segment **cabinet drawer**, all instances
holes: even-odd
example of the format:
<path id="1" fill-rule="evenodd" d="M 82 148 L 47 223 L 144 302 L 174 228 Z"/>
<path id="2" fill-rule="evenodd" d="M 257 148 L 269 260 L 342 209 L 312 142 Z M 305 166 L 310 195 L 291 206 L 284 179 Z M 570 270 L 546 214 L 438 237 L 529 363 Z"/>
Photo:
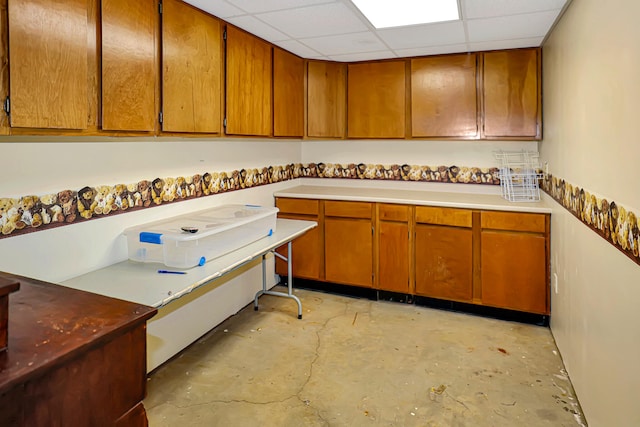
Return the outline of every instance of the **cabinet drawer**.
<path id="1" fill-rule="evenodd" d="M 410 207 L 406 205 L 384 204 L 378 204 L 379 214 L 379 220 L 399 221 L 406 222 L 409 220 L 409 213 Z"/>
<path id="2" fill-rule="evenodd" d="M 515 231 L 534 232 L 544 233 L 546 229 L 545 224 L 545 214 L 523 213 L 504 212 L 494 211 L 483 211 L 481 215 L 481 227 L 484 229 L 489 229 Z"/>
<path id="3" fill-rule="evenodd" d="M 276 198 L 276 207 L 278 207 L 281 213 L 291 213 L 311 215 L 318 215 L 319 211 L 319 201 L 310 199 L 300 199 L 280 198 Z"/>
<path id="4" fill-rule="evenodd" d="M 416 207 L 416 222 L 423 223 L 464 227 L 472 228 L 472 211 L 470 210 L 450 208 L 418 206 L 420 207 Z"/>
<path id="5" fill-rule="evenodd" d="M 370 219 L 372 216 L 372 204 L 365 202 L 356 202 L 334 201 L 325 201 L 325 216 L 357 218 L 363 218 Z"/>

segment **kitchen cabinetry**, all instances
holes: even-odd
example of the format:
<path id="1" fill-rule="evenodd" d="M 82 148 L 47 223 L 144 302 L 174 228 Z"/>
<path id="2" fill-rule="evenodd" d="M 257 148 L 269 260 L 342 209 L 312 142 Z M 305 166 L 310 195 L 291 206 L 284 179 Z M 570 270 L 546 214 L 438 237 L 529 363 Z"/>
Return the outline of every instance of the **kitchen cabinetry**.
<path id="1" fill-rule="evenodd" d="M 70 0 L 62 2 L 53 2 L 46 0 L 11 0 L 8 5 L 9 59 L 10 67 L 9 92 L 11 104 L 10 126 L 14 127 L 31 128 L 83 129 L 88 128 L 88 6 L 86 0 Z"/>
<path id="2" fill-rule="evenodd" d="M 155 0 L 144 0 L 133 2 L 125 0 L 102 0 L 101 20 L 102 66 L 102 129 L 118 131 L 154 131 L 156 124 L 156 49 L 155 38 L 158 21 L 157 6 Z M 164 3 L 170 4 L 176 0 L 168 0 Z"/>
<path id="3" fill-rule="evenodd" d="M 0 277 L 20 283 L 20 290 L 12 295 L 9 304 L 9 347 L 0 360 L 0 426 L 33 426 L 70 425 L 87 426 L 91 425 L 146 426 L 147 420 L 143 402 L 146 390 L 146 321 L 157 312 L 154 308 L 98 295 L 23 277 L 2 273 Z"/>
<path id="4" fill-rule="evenodd" d="M 478 127 L 477 88 L 476 80 L 477 68 L 477 54 L 466 54 L 428 57 L 411 60 L 411 120 L 413 137 L 450 137 L 475 138 L 479 136 Z"/>
<path id="5" fill-rule="evenodd" d="M 383 204 L 377 204 L 378 213 L 377 242 L 378 247 L 376 284 L 377 289 L 402 293 L 411 293 L 411 260 L 412 256 L 411 251 L 413 240 L 410 232 L 412 211 L 412 207 L 405 205 Z"/>
<path id="6" fill-rule="evenodd" d="M 269 136 L 272 132 L 272 61 L 271 45 L 256 37 L 232 26 L 228 25 L 226 31 L 226 134 L 235 135 Z"/>
<path id="7" fill-rule="evenodd" d="M 548 246 L 549 224 L 548 216 L 523 213 L 491 212 L 481 212 L 481 265 L 482 303 L 486 305 L 541 314 L 548 313 L 549 281 L 548 270 Z"/>
<path id="8" fill-rule="evenodd" d="M 326 281 L 367 287 L 371 287 L 373 283 L 373 225 L 372 221 L 373 207 L 372 203 L 358 202 L 324 201 L 324 245 L 325 277 Z"/>
<path id="9" fill-rule="evenodd" d="M 415 260 L 416 268 L 416 294 L 430 297 L 467 302 L 471 302 L 473 289 L 472 216 L 472 210 L 435 207 L 428 207 L 418 206 L 416 210 Z"/>
<path id="10" fill-rule="evenodd" d="M 179 0 L 163 0 L 162 27 L 162 131 L 169 132 L 210 133 L 217 134 L 221 133 L 222 114 L 222 58 L 221 21 Z"/>
<path id="11" fill-rule="evenodd" d="M 273 136 L 278 137 L 302 137 L 304 132 L 304 60 L 279 48 L 274 48 L 273 55 L 273 101 L 274 107 L 273 116 Z"/>
<path id="12" fill-rule="evenodd" d="M 323 227 L 323 223 L 321 220 L 321 202 L 317 200 L 301 199 L 286 199 L 280 198 L 276 200 L 276 206 L 279 210 L 278 217 L 283 218 L 316 221 L 318 226 L 296 239 L 292 243 L 292 251 L 294 255 L 292 259 L 292 268 L 294 277 L 316 280 L 322 280 L 324 277 L 324 260 L 322 256 L 324 252 Z M 276 273 L 282 276 L 287 276 L 288 274 L 286 262 L 278 258 L 276 261 Z M 285 256 L 289 256 L 286 245 L 278 249 L 278 252 Z"/>
<path id="13" fill-rule="evenodd" d="M 321 138 L 341 138 L 345 137 L 346 113 L 346 64 L 329 62 L 309 61 L 307 67 L 307 136 Z"/>
<path id="14" fill-rule="evenodd" d="M 484 138 L 517 137 L 535 139 L 541 139 L 541 92 L 540 69 L 540 49 L 523 49 L 489 52 L 483 54 L 483 109 L 484 113 L 483 134 Z"/>
<path id="15" fill-rule="evenodd" d="M 405 77 L 405 61 L 390 61 L 382 62 L 348 64 L 348 80 L 347 113 L 348 121 L 347 130 L 349 138 L 405 138 L 405 101 L 406 97 L 405 90 L 406 86 Z"/>

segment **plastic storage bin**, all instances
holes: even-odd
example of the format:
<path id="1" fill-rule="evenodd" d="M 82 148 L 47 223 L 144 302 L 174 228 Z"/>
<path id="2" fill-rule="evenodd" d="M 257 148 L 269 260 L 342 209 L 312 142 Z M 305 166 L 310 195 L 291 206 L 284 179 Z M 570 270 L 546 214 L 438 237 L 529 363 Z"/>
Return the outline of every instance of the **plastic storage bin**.
<path id="1" fill-rule="evenodd" d="M 173 268 L 189 268 L 203 264 L 207 261 L 221 256 L 269 235 L 275 231 L 278 208 L 247 205 L 222 205 L 214 208 L 129 228 L 123 232 L 127 238 L 129 259 L 142 262 L 157 262 Z"/>

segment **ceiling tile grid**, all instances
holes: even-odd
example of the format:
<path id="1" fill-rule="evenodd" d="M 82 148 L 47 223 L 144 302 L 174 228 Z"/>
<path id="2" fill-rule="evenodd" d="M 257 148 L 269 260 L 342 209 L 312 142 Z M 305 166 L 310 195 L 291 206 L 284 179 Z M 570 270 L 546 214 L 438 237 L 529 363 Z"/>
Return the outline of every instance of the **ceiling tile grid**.
<path id="1" fill-rule="evenodd" d="M 344 62 L 489 50 L 540 46 L 555 22 L 571 0 L 458 0 L 461 19 L 456 21 L 381 29 L 377 30 L 349 0 L 185 0 L 190 4 L 304 58 L 325 59 Z"/>

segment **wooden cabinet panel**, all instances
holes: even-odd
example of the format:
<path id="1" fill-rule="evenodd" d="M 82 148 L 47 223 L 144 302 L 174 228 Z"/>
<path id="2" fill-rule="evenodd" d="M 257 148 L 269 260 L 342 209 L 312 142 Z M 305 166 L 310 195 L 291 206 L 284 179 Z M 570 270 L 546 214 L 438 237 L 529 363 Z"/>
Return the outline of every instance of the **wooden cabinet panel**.
<path id="1" fill-rule="evenodd" d="M 472 230 L 451 227 L 416 224 L 415 249 L 416 279 L 415 287 L 417 294 L 430 297 L 468 302 L 472 301 L 472 274 L 473 270 L 472 253 Z"/>
<path id="2" fill-rule="evenodd" d="M 378 224 L 378 289 L 403 293 L 409 293 L 410 277 L 410 251 L 409 224 L 406 222 L 398 222 L 380 221 Z"/>
<path id="3" fill-rule="evenodd" d="M 539 59 L 540 49 L 522 49 L 483 53 L 483 88 L 484 110 L 484 136 L 489 137 L 524 137 L 541 138 L 540 121 L 540 72 Z"/>
<path id="4" fill-rule="evenodd" d="M 162 130 L 172 132 L 221 133 L 222 58 L 221 24 L 219 20 L 179 0 L 163 0 L 162 29 L 162 103 L 163 119 Z"/>
<path id="5" fill-rule="evenodd" d="M 343 218 L 325 218 L 324 225 L 325 237 L 325 277 L 327 281 L 343 284 L 348 284 L 368 287 L 372 287 L 373 277 L 373 244 L 372 225 L 370 220 L 366 220 Z"/>
<path id="6" fill-rule="evenodd" d="M 532 232 L 545 233 L 545 224 L 546 214 L 524 213 L 518 213 L 495 211 L 484 211 L 481 215 L 481 227 L 485 229 L 506 230 L 526 232 Z"/>
<path id="7" fill-rule="evenodd" d="M 312 137 L 341 138 L 345 136 L 346 113 L 346 64 L 329 62 L 309 61 L 307 68 L 307 136 Z"/>
<path id="8" fill-rule="evenodd" d="M 542 235 L 520 233 L 483 231 L 481 235 L 481 263 L 482 303 L 486 305 L 541 314 L 548 314 L 547 295 L 547 287 L 546 238 Z"/>
<path id="9" fill-rule="evenodd" d="M 86 0 L 72 0 L 52 2 L 48 0 L 11 0 L 9 4 L 9 56 L 10 68 L 11 126 L 16 127 L 73 129 L 86 129 L 88 124 L 88 65 L 87 56 L 88 44 L 87 17 L 88 12 Z"/>
<path id="10" fill-rule="evenodd" d="M 367 202 L 357 202 L 335 201 L 325 201 L 324 208 L 325 216 L 345 217 L 352 218 L 360 218 L 367 219 L 372 217 L 372 204 Z"/>
<path id="11" fill-rule="evenodd" d="M 411 60 L 411 99 L 412 137 L 478 137 L 477 90 L 476 80 L 477 66 L 477 54 L 462 54 L 460 55 L 436 56 Z"/>
<path id="12" fill-rule="evenodd" d="M 133 2 L 126 0 L 102 0 L 102 9 L 101 13 L 102 25 L 101 39 L 102 45 L 102 130 L 155 131 L 156 107 L 155 101 L 156 87 L 155 36 L 157 25 L 157 6 L 155 0 L 144 0 Z"/>
<path id="13" fill-rule="evenodd" d="M 244 135 L 269 136 L 272 132 L 272 74 L 271 45 L 248 33 L 228 25 L 227 29 L 226 84 L 226 116 L 227 122 L 226 133 L 232 135 Z"/>
<path id="14" fill-rule="evenodd" d="M 401 221 L 405 222 L 409 221 L 410 211 L 410 206 L 406 205 L 382 204 L 378 204 L 378 214 L 380 220 L 384 220 Z"/>
<path id="15" fill-rule="evenodd" d="M 403 138 L 405 134 L 405 86 L 405 61 L 390 61 L 384 62 L 348 64 L 348 94 L 347 98 L 348 132 L 348 138 Z"/>
<path id="16" fill-rule="evenodd" d="M 472 227 L 472 211 L 463 209 L 437 207 L 417 206 L 416 209 L 416 222 L 421 223 L 456 226 L 461 227 Z"/>
<path id="17" fill-rule="evenodd" d="M 304 60 L 290 53 L 278 48 L 274 48 L 273 55 L 273 102 L 274 106 L 273 117 L 273 135 L 277 137 L 302 137 L 304 129 Z"/>
<path id="18" fill-rule="evenodd" d="M 276 207 L 278 207 L 281 213 L 293 213 L 297 214 L 318 215 L 319 211 L 319 206 L 320 202 L 318 200 L 308 199 L 299 199 L 277 198 L 276 201 Z"/>
<path id="19" fill-rule="evenodd" d="M 292 241 L 292 271 L 293 277 L 317 280 L 322 280 L 323 245 L 322 232 L 322 224 Z M 292 219 L 318 221 L 318 217 L 283 213 L 279 213 L 278 217 Z M 276 262 L 276 273 L 282 276 L 288 276 L 288 270 L 287 263 L 277 257 Z M 278 248 L 278 252 L 288 258 L 287 245 Z"/>

